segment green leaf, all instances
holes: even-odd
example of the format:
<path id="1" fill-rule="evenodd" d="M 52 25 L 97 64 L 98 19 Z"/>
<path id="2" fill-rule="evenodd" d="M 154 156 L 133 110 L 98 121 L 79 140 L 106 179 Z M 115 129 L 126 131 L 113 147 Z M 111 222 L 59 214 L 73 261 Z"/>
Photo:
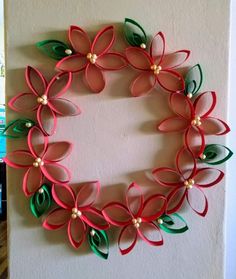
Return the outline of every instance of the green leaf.
<path id="1" fill-rule="evenodd" d="M 60 60 L 65 57 L 72 54 L 66 54 L 66 50 L 70 49 L 70 47 L 66 44 L 63 42 L 56 40 L 45 40 L 36 43 L 36 47 L 40 50 L 45 54 L 50 57 L 56 60 Z"/>
<path id="2" fill-rule="evenodd" d="M 188 227 L 186 222 L 179 214 L 175 213 L 174 213 L 170 215 L 166 215 L 160 216 L 162 217 L 158 219 L 157 222 L 160 228 L 164 231 L 168 233 L 174 234 L 178 234 L 183 233 L 188 230 Z"/>
<path id="3" fill-rule="evenodd" d="M 43 184 L 40 188 L 30 199 L 30 209 L 33 215 L 37 218 L 38 218 L 48 211 L 48 210 L 51 206 L 52 202 L 51 189 L 47 184 Z"/>
<path id="4" fill-rule="evenodd" d="M 1 136 L 9 138 L 22 138 L 27 136 L 29 131 L 35 124 L 35 123 L 33 120 L 29 119 L 17 119 L 8 123 L 8 124 L 3 131 L 2 130 Z"/>
<path id="5" fill-rule="evenodd" d="M 126 39 L 128 43 L 132 46 L 140 47 L 143 43 L 146 47 L 147 41 L 147 37 L 145 32 L 143 28 L 135 21 L 131 19 L 127 18 L 125 18 L 124 25 L 124 34 Z"/>
<path id="6" fill-rule="evenodd" d="M 88 240 L 91 250 L 98 256 L 104 259 L 107 259 L 109 254 L 109 242 L 108 237 L 105 231 L 103 230 L 97 230 L 93 228 L 90 228 L 89 231 L 88 236 Z M 105 251 L 102 250 L 103 246 L 105 249 Z"/>
<path id="7" fill-rule="evenodd" d="M 190 93 L 193 95 L 197 94 L 199 91 L 201 87 L 203 80 L 203 75 L 201 67 L 199 64 L 196 64 L 196 65 L 189 69 L 189 70 L 186 75 L 185 80 L 185 95 L 189 94 Z"/>
<path id="8" fill-rule="evenodd" d="M 229 159 L 230 159 L 233 154 L 233 152 L 227 147 L 223 145 L 217 144 L 210 144 L 206 146 L 203 153 L 203 154 L 200 159 L 201 161 L 206 163 L 210 165 L 216 165 L 221 164 L 225 162 Z"/>

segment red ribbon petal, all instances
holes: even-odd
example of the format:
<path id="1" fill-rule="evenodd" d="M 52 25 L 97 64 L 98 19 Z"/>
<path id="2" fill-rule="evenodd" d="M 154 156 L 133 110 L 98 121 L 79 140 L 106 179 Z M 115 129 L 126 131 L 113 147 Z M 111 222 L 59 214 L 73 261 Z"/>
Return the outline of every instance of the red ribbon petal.
<path id="1" fill-rule="evenodd" d="M 108 52 L 112 46 L 114 42 L 115 38 L 114 31 L 114 27 L 112 26 L 107 26 L 99 31 L 95 37 L 91 47 L 91 52 L 99 56 L 104 54 Z"/>
<path id="2" fill-rule="evenodd" d="M 32 195 L 41 187 L 42 183 L 42 179 L 43 177 L 40 168 L 36 168 L 32 166 L 26 172 L 23 179 L 23 191 L 25 195 L 26 196 L 28 197 Z"/>
<path id="3" fill-rule="evenodd" d="M 148 71 L 149 72 L 143 72 L 138 75 L 133 81 L 130 88 L 131 92 L 131 94 L 135 97 L 142 96 L 148 94 L 154 87 L 156 83 L 156 79 L 153 73 Z"/>
<path id="4" fill-rule="evenodd" d="M 55 202 L 61 207 L 65 209 L 70 210 L 74 207 L 75 207 L 75 203 L 76 199 L 75 194 L 72 188 L 65 184 L 53 184 L 52 187 L 52 196 Z"/>
<path id="5" fill-rule="evenodd" d="M 56 64 L 56 68 L 64 72 L 71 72 L 73 73 L 81 71 L 85 69 L 88 64 L 88 60 L 86 57 L 79 54 L 74 54 L 76 55 L 71 55 L 66 57 L 62 59 Z"/>
<path id="6" fill-rule="evenodd" d="M 153 38 L 151 43 L 150 50 L 150 56 L 151 56 L 154 63 L 154 64 L 159 65 L 161 64 L 165 53 L 165 38 L 163 33 L 162 32 L 158 32 Z"/>
<path id="7" fill-rule="evenodd" d="M 123 255 L 127 254 L 132 251 L 133 247 L 134 248 L 137 241 L 137 231 L 134 227 L 133 225 L 127 225 L 129 226 L 125 226 L 121 231 L 118 240 L 118 246 L 121 254 Z M 122 248 L 121 245 L 125 243 L 127 243 L 127 239 L 130 239 L 131 237 L 131 242 L 127 248 Z"/>
<path id="8" fill-rule="evenodd" d="M 86 55 L 90 52 L 91 47 L 91 43 L 89 38 L 86 32 L 81 28 L 77 26 L 73 25 L 71 26 L 70 26 L 68 34 L 69 40 L 74 50 L 81 55 L 85 56 Z"/>
<path id="9" fill-rule="evenodd" d="M 39 70 L 30 66 L 27 66 L 25 72 L 25 78 L 28 86 L 31 90 L 33 94 L 37 97 L 41 96 L 41 95 L 45 94 L 46 89 L 47 87 L 47 83 L 44 77 Z"/>
<path id="10" fill-rule="evenodd" d="M 204 206 L 203 204 L 203 208 L 200 212 L 200 209 L 195 208 L 195 205 L 191 202 L 190 197 L 190 196 L 193 191 L 192 191 L 193 189 L 192 188 L 189 192 L 188 190 L 187 193 L 186 197 L 189 204 L 192 209 L 199 215 L 203 217 L 207 214 L 208 208 L 208 202 L 206 197 L 203 191 L 198 187 L 194 187 L 194 191 L 195 190 L 197 189 L 201 194 L 203 198 Z M 199 197 L 198 198 L 198 203 L 197 203 L 199 206 Z"/>
<path id="11" fill-rule="evenodd" d="M 77 219 L 70 219 L 68 223 L 67 232 L 69 240 L 71 244 L 74 248 L 79 248 L 82 243 L 84 242 L 85 238 L 86 230 L 86 226 L 83 221 L 79 218 L 75 218 Z"/>
<path id="12" fill-rule="evenodd" d="M 87 183 L 82 186 L 79 191 L 76 198 L 76 203 L 77 207 L 83 209 L 90 208 L 95 202 L 99 195 L 100 191 L 100 185 L 99 181 L 94 181 Z"/>
<path id="13" fill-rule="evenodd" d="M 108 52 L 110 53 L 106 53 L 98 57 L 96 61 L 96 65 L 103 70 L 108 70 L 112 71 L 115 70 L 119 70 L 127 66 L 127 62 L 125 57 L 120 53 L 116 52 Z"/>
<path id="14" fill-rule="evenodd" d="M 62 208 L 57 208 L 49 212 L 49 213 L 44 221 L 42 225 L 45 229 L 50 230 L 54 230 L 59 229 L 63 227 L 67 224 L 70 219 L 70 217 L 71 213 L 67 210 Z"/>
<path id="15" fill-rule="evenodd" d="M 50 163 L 57 162 L 58 162 L 64 159 L 71 153 L 73 145 L 69 142 L 65 141 L 61 142 L 57 142 L 49 144 L 47 149 L 43 157 L 44 160 Z"/>
<path id="16" fill-rule="evenodd" d="M 36 126 L 34 126 L 34 127 L 30 129 L 28 135 L 27 140 L 30 151 L 33 155 L 33 156 L 37 158 L 38 157 L 42 158 L 46 151 L 48 146 L 48 137 L 46 137 L 40 129 Z"/>
<path id="17" fill-rule="evenodd" d="M 96 66 L 90 63 L 90 64 L 87 65 L 85 72 L 85 78 L 88 85 L 91 90 L 95 93 L 99 93 L 104 89 L 105 85 L 105 80 L 102 71 Z"/>
<path id="18" fill-rule="evenodd" d="M 38 108 L 39 104 L 38 103 L 35 95 L 31 93 L 21 93 L 11 99 L 8 103 L 8 106 L 13 110 L 17 112 L 34 111 Z"/>
<path id="19" fill-rule="evenodd" d="M 150 71 L 150 68 L 153 63 L 151 58 L 146 51 L 137 47 L 127 47 L 125 51 L 126 57 L 129 63 L 136 69 L 146 71 Z"/>

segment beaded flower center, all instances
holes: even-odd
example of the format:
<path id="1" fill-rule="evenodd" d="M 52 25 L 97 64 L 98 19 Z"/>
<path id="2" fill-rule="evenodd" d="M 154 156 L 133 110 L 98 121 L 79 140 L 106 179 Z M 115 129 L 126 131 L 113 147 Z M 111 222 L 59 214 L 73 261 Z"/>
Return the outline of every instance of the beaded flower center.
<path id="1" fill-rule="evenodd" d="M 195 182 L 193 179 L 189 179 L 184 181 L 184 185 L 185 185 L 187 189 L 191 189 L 193 186 Z"/>
<path id="2" fill-rule="evenodd" d="M 135 217 L 133 220 L 132 218 L 132 223 L 133 223 L 135 228 L 139 228 L 141 223 L 142 223 L 142 220 L 139 216 L 136 220 Z"/>
<path id="3" fill-rule="evenodd" d="M 42 95 L 42 96 L 37 98 L 37 102 L 43 105 L 47 105 L 48 102 L 47 97 L 46 95 Z"/>
<path id="4" fill-rule="evenodd" d="M 159 74 L 162 69 L 162 67 L 155 64 L 153 64 L 150 68 L 152 71 L 153 69 L 154 74 L 157 75 Z"/>
<path id="5" fill-rule="evenodd" d="M 40 157 L 38 157 L 38 159 L 37 157 L 33 163 L 33 166 L 36 167 L 43 166 L 44 164 L 44 163 Z"/>
<path id="6" fill-rule="evenodd" d="M 200 126 L 202 124 L 200 116 L 195 116 L 195 117 L 191 122 L 192 125 L 195 126 Z"/>
<path id="7" fill-rule="evenodd" d="M 97 59 L 97 55 L 96 54 L 88 53 L 87 55 L 87 59 L 91 62 L 89 63 L 95 64 Z"/>
<path id="8" fill-rule="evenodd" d="M 71 217 L 72 219 L 76 219 L 77 217 L 81 217 L 82 213 L 81 211 L 80 211 L 76 208 L 72 208 L 72 212 Z"/>

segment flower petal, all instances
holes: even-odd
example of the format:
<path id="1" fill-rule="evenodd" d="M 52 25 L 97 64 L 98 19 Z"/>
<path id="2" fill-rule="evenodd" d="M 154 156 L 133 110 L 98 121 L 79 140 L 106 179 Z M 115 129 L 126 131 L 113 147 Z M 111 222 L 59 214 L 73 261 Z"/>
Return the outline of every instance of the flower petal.
<path id="1" fill-rule="evenodd" d="M 150 197 L 145 201 L 142 213 L 141 215 L 142 219 L 143 219 L 147 222 L 153 221 L 160 217 L 162 215 L 163 215 L 166 209 L 167 202 L 166 197 L 160 194 L 157 194 Z"/>
<path id="2" fill-rule="evenodd" d="M 162 62 L 164 56 L 165 50 L 165 38 L 163 33 L 162 32 L 158 32 L 153 38 L 151 43 L 150 50 L 150 54 L 156 65 L 160 65 Z"/>
<path id="3" fill-rule="evenodd" d="M 184 94 L 176 93 L 172 93 L 170 96 L 169 101 L 169 105 L 170 107 L 173 111 L 175 113 L 181 117 L 182 117 L 188 120 L 189 122 L 194 116 L 194 109 L 192 104 L 188 97 L 187 98 Z"/>
<path id="4" fill-rule="evenodd" d="M 48 146 L 48 137 L 46 137 L 40 129 L 36 126 L 35 126 L 29 130 L 28 137 L 27 136 L 28 146 L 29 148 L 34 157 L 39 157 L 41 158 L 44 154 Z"/>
<path id="5" fill-rule="evenodd" d="M 157 129 L 162 132 L 181 132 L 185 130 L 186 130 L 189 125 L 189 121 L 184 118 L 177 116 L 173 116 L 175 117 L 169 117 L 165 119 L 159 124 L 158 123 Z"/>
<path id="6" fill-rule="evenodd" d="M 81 112 L 80 108 L 75 104 L 68 100 L 63 98 L 54 98 L 56 99 L 51 99 L 49 105 L 53 111 L 60 115 L 65 116 L 74 116 L 80 114 Z"/>
<path id="7" fill-rule="evenodd" d="M 186 194 L 187 200 L 191 208 L 199 215 L 203 217 L 205 216 L 208 210 L 208 202 L 206 197 L 203 191 L 198 187 L 193 187 L 191 190 L 187 191 L 187 196 Z"/>
<path id="8" fill-rule="evenodd" d="M 59 183 L 57 184 L 64 183 L 68 183 L 70 180 L 71 175 L 70 174 L 69 170 L 65 167 L 57 163 L 48 163 L 41 167 L 43 173 L 48 180 L 54 183 Z"/>
<path id="9" fill-rule="evenodd" d="M 134 97 L 136 97 L 148 94 L 154 87 L 156 83 L 156 81 L 155 77 L 152 72 L 148 71 L 149 72 L 143 72 L 138 75 L 133 81 L 130 88 L 131 92 Z"/>
<path id="10" fill-rule="evenodd" d="M 132 225 L 127 225 L 129 226 L 125 226 L 121 231 L 118 240 L 118 246 L 121 254 L 124 255 L 129 253 L 134 247 L 137 241 L 137 229 Z M 127 243 L 128 241 L 128 245 L 127 247 Z"/>
<path id="11" fill-rule="evenodd" d="M 86 226 L 83 221 L 79 218 L 75 218 L 77 219 L 70 219 L 68 223 L 68 226 L 67 231 L 69 240 L 71 244 L 74 248 L 79 248 L 85 239 L 86 230 Z"/>
<path id="12" fill-rule="evenodd" d="M 32 66 L 27 66 L 25 72 L 25 77 L 28 87 L 33 91 L 31 92 L 37 96 L 37 97 L 42 95 L 45 94 L 46 89 L 47 87 L 47 83 L 44 77 L 40 72 L 40 71 L 35 68 L 31 67 Z"/>
<path id="13" fill-rule="evenodd" d="M 71 215 L 70 211 L 61 208 L 57 208 L 49 212 L 49 213 L 44 221 L 42 225 L 45 229 L 50 230 L 54 230 L 59 229 L 66 225 L 70 219 L 70 215 Z"/>
<path id="14" fill-rule="evenodd" d="M 114 27 L 112 26 L 107 26 L 99 31 L 95 37 L 93 43 L 92 42 L 91 52 L 99 56 L 104 54 L 109 51 L 113 44 L 115 39 L 114 31 Z"/>
<path id="15" fill-rule="evenodd" d="M 99 195 L 100 191 L 100 185 L 99 181 L 93 181 L 85 184 L 81 187 L 76 197 L 76 204 L 78 208 L 88 208 L 94 204 Z"/>
<path id="16" fill-rule="evenodd" d="M 132 217 L 131 217 L 127 207 L 120 203 L 116 202 L 112 202 L 108 204 L 103 208 L 102 212 L 106 220 L 111 224 L 117 226 L 124 226 L 128 225 L 131 221 Z"/>
<path id="17" fill-rule="evenodd" d="M 163 245 L 163 238 L 159 228 L 154 223 L 148 222 L 144 222 L 143 224 L 142 222 L 138 230 L 138 234 L 144 241 L 150 245 L 157 246 Z"/>
<path id="18" fill-rule="evenodd" d="M 152 171 L 154 178 L 160 185 L 174 187 L 179 186 L 181 182 L 181 177 L 179 173 L 174 169 L 165 167 L 160 167 L 162 168 L 157 168 Z"/>
<path id="19" fill-rule="evenodd" d="M 184 88 L 184 80 L 182 76 L 178 73 L 172 70 L 161 70 L 159 74 L 157 76 L 157 80 L 160 86 L 165 90 L 171 92 L 182 91 Z"/>
<path id="20" fill-rule="evenodd" d="M 46 94 L 50 100 L 52 98 L 61 97 L 67 91 L 71 84 L 72 80 L 72 73 L 70 72 L 63 72 L 58 74 L 53 77 L 48 85 L 45 95 Z"/>
<path id="21" fill-rule="evenodd" d="M 135 183 L 132 183 L 128 188 L 126 194 L 126 203 L 128 208 L 130 212 L 133 216 L 134 217 L 140 216 L 141 213 L 143 209 L 144 204 L 144 200 L 142 192 L 140 186 Z"/>
<path id="22" fill-rule="evenodd" d="M 48 105 L 40 105 L 37 111 L 37 118 L 39 125 L 42 130 L 46 135 L 50 136 L 54 134 L 56 130 L 57 120 L 56 114 L 54 112 Z"/>
<path id="23" fill-rule="evenodd" d="M 89 38 L 86 32 L 81 28 L 77 26 L 74 25 L 70 26 L 68 37 L 69 35 L 69 40 L 74 50 L 81 55 L 87 55 L 90 51 L 91 47 L 91 43 Z"/>
<path id="24" fill-rule="evenodd" d="M 195 175 L 196 171 L 196 161 L 193 153 L 185 147 L 182 147 L 178 152 L 176 156 L 176 167 L 178 171 L 184 179 L 188 179 L 193 177 Z M 186 174 L 187 172 L 187 176 L 186 178 Z"/>
<path id="25" fill-rule="evenodd" d="M 201 128 L 204 132 L 205 134 L 210 135 L 223 135 L 227 134 L 230 130 L 230 128 L 225 122 L 218 118 L 212 117 L 207 117 L 203 119 L 202 118 L 202 123 Z"/>
<path id="26" fill-rule="evenodd" d="M 37 109 L 39 105 L 37 101 L 37 99 L 35 95 L 31 93 L 21 93 L 11 99 L 8 103 L 9 107 L 13 110 L 18 112 L 33 111 Z"/>
<path id="27" fill-rule="evenodd" d="M 172 69 L 176 68 L 180 66 L 189 58 L 190 52 L 189 50 L 181 50 L 165 55 L 161 64 L 162 68 L 165 69 Z"/>
<path id="28" fill-rule="evenodd" d="M 30 152 L 25 150 L 19 150 L 15 151 L 7 153 L 6 157 L 3 158 L 3 161 L 9 166 L 15 168 L 27 168 L 31 167 L 34 161 L 34 158 Z"/>
<path id="29" fill-rule="evenodd" d="M 32 166 L 32 167 L 29 168 L 25 174 L 23 180 L 23 191 L 25 195 L 26 196 L 28 197 L 35 193 L 41 186 L 42 184 L 42 179 L 43 177 L 40 168 L 36 168 Z"/>
<path id="30" fill-rule="evenodd" d="M 64 72 L 73 72 L 71 73 L 78 72 L 84 70 L 87 64 L 88 64 L 88 60 L 86 57 L 82 56 L 79 54 L 74 54 L 76 55 L 71 55 L 66 57 L 62 59 L 56 64 L 56 68 Z"/>
<path id="31" fill-rule="evenodd" d="M 72 188 L 65 184 L 53 184 L 52 187 L 52 196 L 55 202 L 61 207 L 65 209 L 70 210 L 75 207 L 75 201 L 76 199 L 75 194 Z"/>
<path id="32" fill-rule="evenodd" d="M 92 92 L 97 93 L 99 93 L 104 89 L 105 85 L 105 80 L 102 72 L 101 69 L 100 69 L 94 65 L 90 63 L 86 68 L 85 73 L 85 78 L 88 85 L 92 91 Z"/>
<path id="33" fill-rule="evenodd" d="M 200 117 L 203 118 L 207 117 L 214 109 L 216 104 L 216 93 L 212 91 L 208 91 L 201 94 L 196 98 L 193 105 L 195 110 L 195 114 Z"/>
<path id="34" fill-rule="evenodd" d="M 127 62 L 125 58 L 121 53 L 115 52 L 108 52 L 110 53 L 106 53 L 98 57 L 95 64 L 103 70 L 119 70 L 127 66 Z"/>
<path id="35" fill-rule="evenodd" d="M 217 184 L 222 180 L 224 176 L 224 172 L 221 171 L 221 170 L 214 168 L 207 167 L 205 168 L 201 168 L 197 170 L 195 175 L 194 177 L 195 185 L 199 186 L 200 187 L 209 187 L 213 186 Z"/>
<path id="36" fill-rule="evenodd" d="M 72 143 L 65 141 L 61 141 L 63 142 L 57 142 L 49 144 L 44 156 L 43 155 L 43 160 L 44 160 L 51 163 L 54 162 L 58 162 L 64 159 L 71 153 L 73 145 L 72 144 Z"/>
<path id="37" fill-rule="evenodd" d="M 88 207 L 90 208 L 84 209 L 82 210 L 82 214 L 81 219 L 91 227 L 92 227 L 99 230 L 104 230 L 109 228 L 109 225 L 102 214 L 103 213 L 99 210 L 93 207 Z"/>
<path id="38" fill-rule="evenodd" d="M 136 47 L 127 47 L 125 51 L 126 57 L 129 63 L 136 69 L 140 70 L 144 70 L 149 71 L 152 64 L 153 64 L 151 58 L 148 54 L 147 52 L 140 48 Z"/>
<path id="39" fill-rule="evenodd" d="M 177 187 L 172 191 L 168 194 L 167 199 L 167 208 L 166 212 L 167 214 L 171 214 L 176 212 L 179 211 L 183 204 L 188 191 L 186 187 L 182 186 L 181 187 Z"/>
<path id="40" fill-rule="evenodd" d="M 184 137 L 185 144 L 188 149 L 193 153 L 196 158 L 198 158 L 203 152 L 205 148 L 205 137 L 203 132 L 202 129 L 201 129 L 197 127 L 190 127 L 190 128 L 186 130 Z"/>

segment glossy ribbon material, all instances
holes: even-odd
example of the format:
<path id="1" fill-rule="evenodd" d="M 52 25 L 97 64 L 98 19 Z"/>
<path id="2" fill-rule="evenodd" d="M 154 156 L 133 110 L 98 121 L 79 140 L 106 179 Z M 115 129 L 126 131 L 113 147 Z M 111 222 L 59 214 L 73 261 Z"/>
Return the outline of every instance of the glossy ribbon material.
<path id="1" fill-rule="evenodd" d="M 91 228 L 90 227 L 88 234 L 88 241 L 91 249 L 94 253 L 95 254 L 103 259 L 107 259 L 109 254 L 109 242 L 108 237 L 105 231 L 103 230 L 98 230 Z M 105 246 L 106 252 L 102 251 L 102 247 Z"/>
<path id="2" fill-rule="evenodd" d="M 30 209 L 33 215 L 37 218 L 41 217 L 42 215 L 48 211 L 52 204 L 51 190 L 49 186 L 47 184 L 43 184 L 40 188 L 30 199 Z"/>

